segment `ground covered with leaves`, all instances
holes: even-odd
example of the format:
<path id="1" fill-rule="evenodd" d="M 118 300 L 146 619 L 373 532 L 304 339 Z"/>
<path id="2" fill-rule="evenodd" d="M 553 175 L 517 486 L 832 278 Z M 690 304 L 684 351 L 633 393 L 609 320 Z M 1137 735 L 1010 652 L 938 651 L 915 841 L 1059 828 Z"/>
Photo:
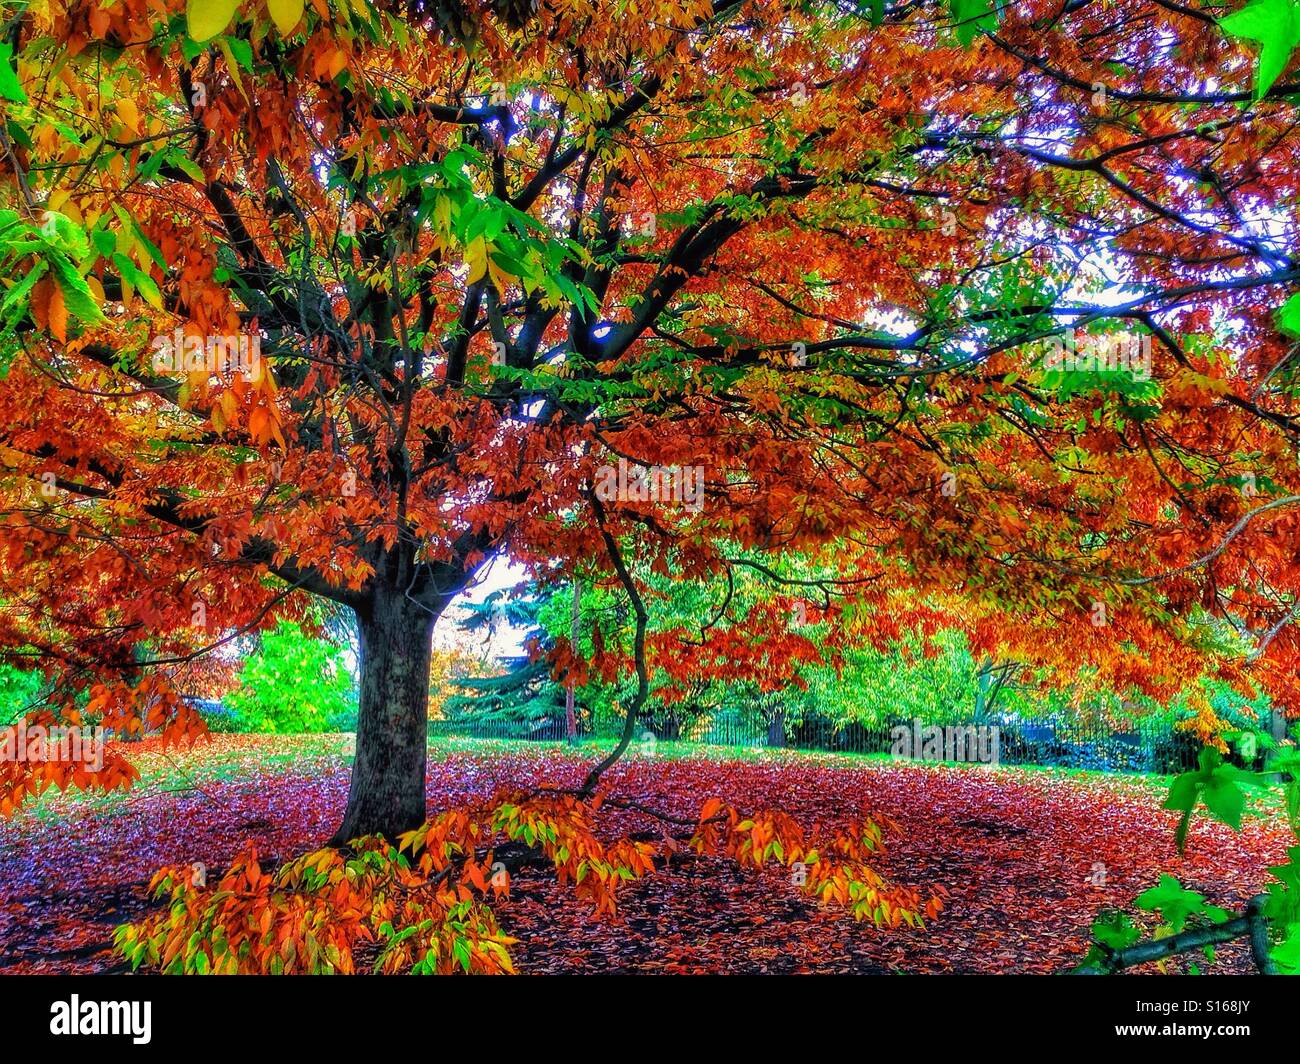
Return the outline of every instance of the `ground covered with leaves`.
<path id="1" fill-rule="evenodd" d="M 1289 836 L 1268 807 L 1246 820 L 1241 833 L 1198 819 L 1185 858 L 1174 853 L 1174 816 L 1160 808 L 1165 789 L 1158 780 L 1016 768 L 928 765 L 890 760 L 659 745 L 652 756 L 632 753 L 606 776 L 610 793 L 676 817 L 694 818 L 706 797 L 717 796 L 744 808 L 779 807 L 807 825 L 828 825 L 872 809 L 897 821 L 876 867 L 898 883 L 945 889 L 948 908 L 923 931 L 880 931 L 798 894 L 787 871 L 756 873 L 723 860 L 676 852 L 656 874 L 626 887 L 618 919 L 596 921 L 541 869 L 523 869 L 498 909 L 503 929 L 519 939 L 515 959 L 521 972 L 1053 972 L 1072 965 L 1086 949 L 1089 926 L 1105 907 L 1124 906 L 1167 871 L 1220 905 L 1236 908 L 1265 881 L 1267 864 L 1280 862 Z M 142 780 L 127 794 L 48 796 L 0 826 L 0 974 L 122 970 L 109 945 L 113 927 L 148 910 L 146 886 L 156 868 L 177 861 L 219 871 L 251 839 L 267 865 L 323 843 L 342 814 L 348 782 L 347 736 L 219 736 L 186 753 L 141 747 Z M 438 741 L 431 749 L 430 812 L 512 785 L 578 784 L 596 751 L 531 744 Z M 664 833 L 663 824 L 638 811 L 607 809 L 601 813 L 610 833 Z M 1211 970 L 1249 970 L 1242 947 L 1221 949 Z"/>

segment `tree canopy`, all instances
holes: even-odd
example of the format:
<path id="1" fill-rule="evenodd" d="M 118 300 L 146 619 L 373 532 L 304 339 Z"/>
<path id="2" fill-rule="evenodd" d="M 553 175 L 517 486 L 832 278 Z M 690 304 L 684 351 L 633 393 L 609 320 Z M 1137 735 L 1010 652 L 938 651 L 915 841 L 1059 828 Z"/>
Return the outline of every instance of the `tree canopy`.
<path id="1" fill-rule="evenodd" d="M 649 573 L 727 584 L 742 567 L 888 636 L 941 621 L 967 630 L 973 652 L 1073 670 L 1085 662 L 1102 683 L 1165 698 L 1207 670 L 1296 704 L 1297 430 L 1296 93 L 1268 3 L 1197 8 L 1156 0 L 1029 0 L 1023 3 L 646 0 L 402 3 L 379 0 L 34 0 L 12 5 L 0 31 L 4 383 L 0 384 L 0 639 L 60 681 L 50 711 L 194 732 L 171 673 L 244 631 L 302 617 L 313 594 L 356 610 L 363 649 L 358 755 L 344 837 L 420 825 L 430 625 L 493 556 L 509 555 L 544 583 L 590 572 L 630 602 L 642 703 Z M 715 632 L 737 669 L 789 626 L 729 623 L 724 599 Z M 805 558 L 812 577 L 764 561 L 780 554 Z M 11 795 L 33 782 L 13 767 Z"/>

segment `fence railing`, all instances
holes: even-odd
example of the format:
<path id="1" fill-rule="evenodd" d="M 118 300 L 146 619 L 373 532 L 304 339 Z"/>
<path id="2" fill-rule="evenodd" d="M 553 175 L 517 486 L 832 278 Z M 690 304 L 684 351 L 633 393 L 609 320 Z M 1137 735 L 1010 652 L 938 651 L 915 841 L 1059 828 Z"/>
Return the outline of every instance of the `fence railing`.
<path id="1" fill-rule="evenodd" d="M 1138 720 L 1119 729 L 1064 717 L 971 722 L 927 732 L 925 724 L 899 719 L 868 725 L 856 723 L 838 724 L 822 717 L 791 724 L 765 724 L 730 712 L 676 726 L 650 721 L 638 728 L 637 743 L 643 745 L 667 740 L 752 748 L 784 748 L 948 760 L 995 761 L 1000 764 L 1026 764 L 1137 773 L 1176 773 L 1196 767 L 1199 746 L 1196 740 L 1162 720 Z M 554 742 L 565 739 L 565 724 L 561 718 L 528 722 L 466 717 L 430 722 L 430 736 Z M 579 737 L 614 738 L 618 729 L 613 724 L 608 729 L 583 727 Z"/>

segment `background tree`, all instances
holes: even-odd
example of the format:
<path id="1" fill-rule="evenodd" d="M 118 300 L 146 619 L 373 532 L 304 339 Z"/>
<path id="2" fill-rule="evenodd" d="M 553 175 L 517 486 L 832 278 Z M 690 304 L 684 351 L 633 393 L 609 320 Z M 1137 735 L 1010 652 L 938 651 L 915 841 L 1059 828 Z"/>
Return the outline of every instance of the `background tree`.
<path id="1" fill-rule="evenodd" d="M 355 709 L 353 678 L 341 649 L 326 639 L 305 633 L 294 622 L 282 621 L 275 629 L 260 632 L 258 648 L 245 657 L 241 671 L 224 702 L 232 711 L 231 725 L 237 730 L 296 733 L 338 730 Z"/>
<path id="2" fill-rule="evenodd" d="M 468 717 L 478 720 L 516 723 L 533 732 L 554 726 L 564 712 L 564 693 L 552 676 L 552 663 L 548 656 L 552 643 L 545 629 L 539 625 L 538 616 L 544 602 L 534 589 L 526 589 L 520 594 L 492 593 L 481 603 L 469 604 L 459 627 L 470 635 L 493 632 L 503 623 L 521 631 L 522 653 L 498 659 L 496 673 L 452 679 L 449 685 L 456 689 L 445 699 L 444 714 L 449 719 Z"/>

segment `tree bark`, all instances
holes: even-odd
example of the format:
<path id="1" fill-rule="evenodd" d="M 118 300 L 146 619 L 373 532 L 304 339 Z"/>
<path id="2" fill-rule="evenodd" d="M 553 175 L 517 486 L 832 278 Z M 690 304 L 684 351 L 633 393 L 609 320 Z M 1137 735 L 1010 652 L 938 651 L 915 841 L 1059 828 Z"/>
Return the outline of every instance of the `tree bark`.
<path id="1" fill-rule="evenodd" d="M 767 746 L 771 748 L 784 748 L 786 744 L 784 711 L 778 709 L 769 723 L 767 735 Z"/>
<path id="2" fill-rule="evenodd" d="M 391 839 L 422 824 L 426 818 L 427 721 L 430 671 L 431 634 L 437 613 L 407 598 L 400 589 L 390 588 L 377 591 L 372 601 L 357 611 L 360 633 L 360 688 L 356 750 L 346 812 L 331 844 L 340 846 L 360 836 L 379 834 Z"/>

